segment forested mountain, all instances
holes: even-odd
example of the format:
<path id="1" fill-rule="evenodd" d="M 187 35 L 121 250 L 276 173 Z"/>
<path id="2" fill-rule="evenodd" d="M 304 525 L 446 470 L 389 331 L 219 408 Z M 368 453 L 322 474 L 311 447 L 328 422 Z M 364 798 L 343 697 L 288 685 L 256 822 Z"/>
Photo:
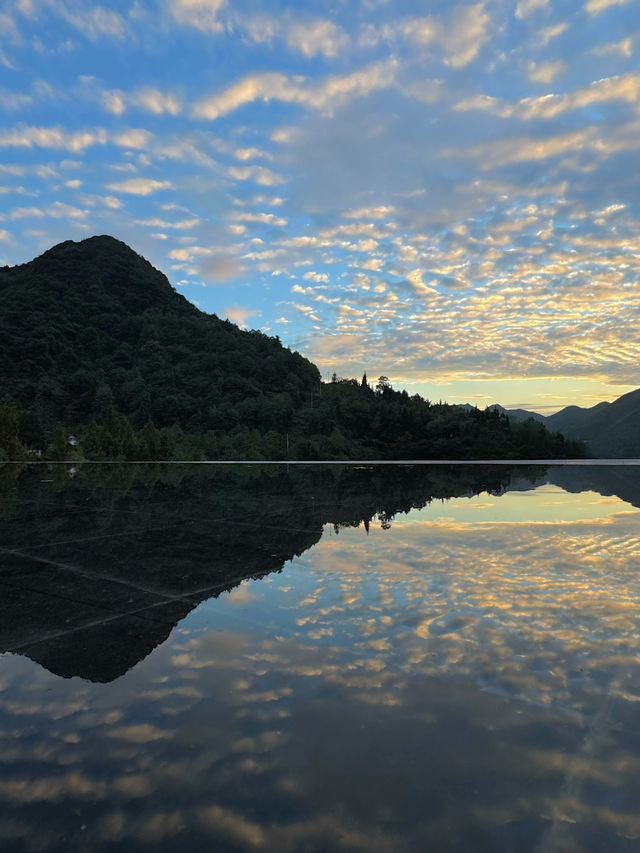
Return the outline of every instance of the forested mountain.
<path id="1" fill-rule="evenodd" d="M 126 416 L 138 429 L 151 419 L 157 428 L 178 424 L 190 433 L 210 428 L 232 429 L 237 423 L 278 427 L 283 417 L 301 406 L 320 385 L 319 371 L 312 363 L 260 332 L 244 332 L 233 324 L 202 312 L 173 289 L 164 275 L 123 243 L 105 235 L 78 242 L 66 241 L 25 265 L 0 270 L 0 367 L 3 390 L 21 410 L 31 410 L 33 437 L 56 421 L 75 426 L 105 416 L 112 407 Z"/>
<path id="2" fill-rule="evenodd" d="M 545 425 L 551 430 L 558 430 L 567 436 L 585 442 L 591 454 L 597 457 L 627 458 L 640 456 L 640 388 L 624 395 L 610 403 L 602 402 L 591 408 L 583 408 L 576 406 L 570 406 L 546 418 Z"/>
<path id="3" fill-rule="evenodd" d="M 394 390 L 384 376 L 372 387 L 366 380 L 338 379 L 321 384 L 319 371 L 311 362 L 260 331 L 243 331 L 231 323 L 200 311 L 172 288 L 165 276 L 122 242 L 106 236 L 61 243 L 27 264 L 0 270 L 0 459 L 42 451 L 50 458 L 127 459 L 256 459 L 541 458 L 582 456 L 584 449 L 530 420 L 517 424 L 499 412 L 430 404 L 421 397 Z"/>

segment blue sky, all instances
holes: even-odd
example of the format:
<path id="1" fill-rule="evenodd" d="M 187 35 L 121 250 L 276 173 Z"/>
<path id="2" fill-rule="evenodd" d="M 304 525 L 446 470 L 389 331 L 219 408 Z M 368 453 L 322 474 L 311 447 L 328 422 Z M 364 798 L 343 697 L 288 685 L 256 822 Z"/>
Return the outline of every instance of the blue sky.
<path id="1" fill-rule="evenodd" d="M 393 384 L 434 399 L 522 405 L 548 413 L 569 403 L 590 405 L 640 386 L 640 3 L 636 0 L 493 0 L 474 3 L 350 0 L 301 4 L 261 0 L 121 0 L 103 6 L 72 0 L 0 0 L 0 264 L 23 263 L 61 240 L 107 233 L 122 239 L 166 273 L 173 286 L 202 309 L 274 335 L 314 360 L 325 376 L 389 375 Z"/>

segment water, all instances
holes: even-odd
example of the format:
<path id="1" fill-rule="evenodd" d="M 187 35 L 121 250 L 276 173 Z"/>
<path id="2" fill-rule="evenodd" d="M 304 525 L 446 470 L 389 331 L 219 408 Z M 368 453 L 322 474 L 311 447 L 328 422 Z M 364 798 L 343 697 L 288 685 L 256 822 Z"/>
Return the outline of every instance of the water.
<path id="1" fill-rule="evenodd" d="M 153 467 L 108 467 L 3 469 L 0 479 L 0 735 L 0 837 L 9 851 L 380 851 L 632 851 L 640 845 L 640 470 L 629 467 L 443 466 Z"/>

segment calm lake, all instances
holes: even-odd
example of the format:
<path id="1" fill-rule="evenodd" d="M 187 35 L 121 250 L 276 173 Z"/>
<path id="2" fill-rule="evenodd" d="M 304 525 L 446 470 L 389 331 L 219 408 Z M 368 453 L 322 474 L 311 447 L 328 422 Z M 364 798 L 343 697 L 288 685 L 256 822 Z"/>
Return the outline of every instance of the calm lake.
<path id="1" fill-rule="evenodd" d="M 215 466 L 38 466 L 0 468 L 0 849 L 19 851 L 182 851 L 339 853 L 638 851 L 640 841 L 640 467 L 628 466 Z"/>

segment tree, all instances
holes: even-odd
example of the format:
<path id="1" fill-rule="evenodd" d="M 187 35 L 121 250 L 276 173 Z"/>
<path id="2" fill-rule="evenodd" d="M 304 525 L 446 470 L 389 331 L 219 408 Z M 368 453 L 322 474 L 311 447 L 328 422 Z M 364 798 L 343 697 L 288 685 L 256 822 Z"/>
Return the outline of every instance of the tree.
<path id="1" fill-rule="evenodd" d="M 102 382 L 98 384 L 95 393 L 92 408 L 92 413 L 95 418 L 99 420 L 106 418 L 113 407 L 114 403 L 112 392 L 110 388 L 107 384 Z"/>
<path id="2" fill-rule="evenodd" d="M 62 424 L 57 424 L 54 430 L 50 444 L 47 448 L 46 455 L 47 459 L 54 461 L 63 461 L 67 460 L 69 452 L 69 447 L 67 431 Z"/>
<path id="3" fill-rule="evenodd" d="M 392 390 L 391 383 L 387 376 L 381 375 L 378 379 L 376 386 L 376 390 L 378 394 L 384 394 L 385 391 Z"/>
<path id="4" fill-rule="evenodd" d="M 18 426 L 19 422 L 18 411 L 11 403 L 6 402 L 0 404 L 0 459 L 14 460 L 18 458 L 21 448 L 18 436 Z"/>

